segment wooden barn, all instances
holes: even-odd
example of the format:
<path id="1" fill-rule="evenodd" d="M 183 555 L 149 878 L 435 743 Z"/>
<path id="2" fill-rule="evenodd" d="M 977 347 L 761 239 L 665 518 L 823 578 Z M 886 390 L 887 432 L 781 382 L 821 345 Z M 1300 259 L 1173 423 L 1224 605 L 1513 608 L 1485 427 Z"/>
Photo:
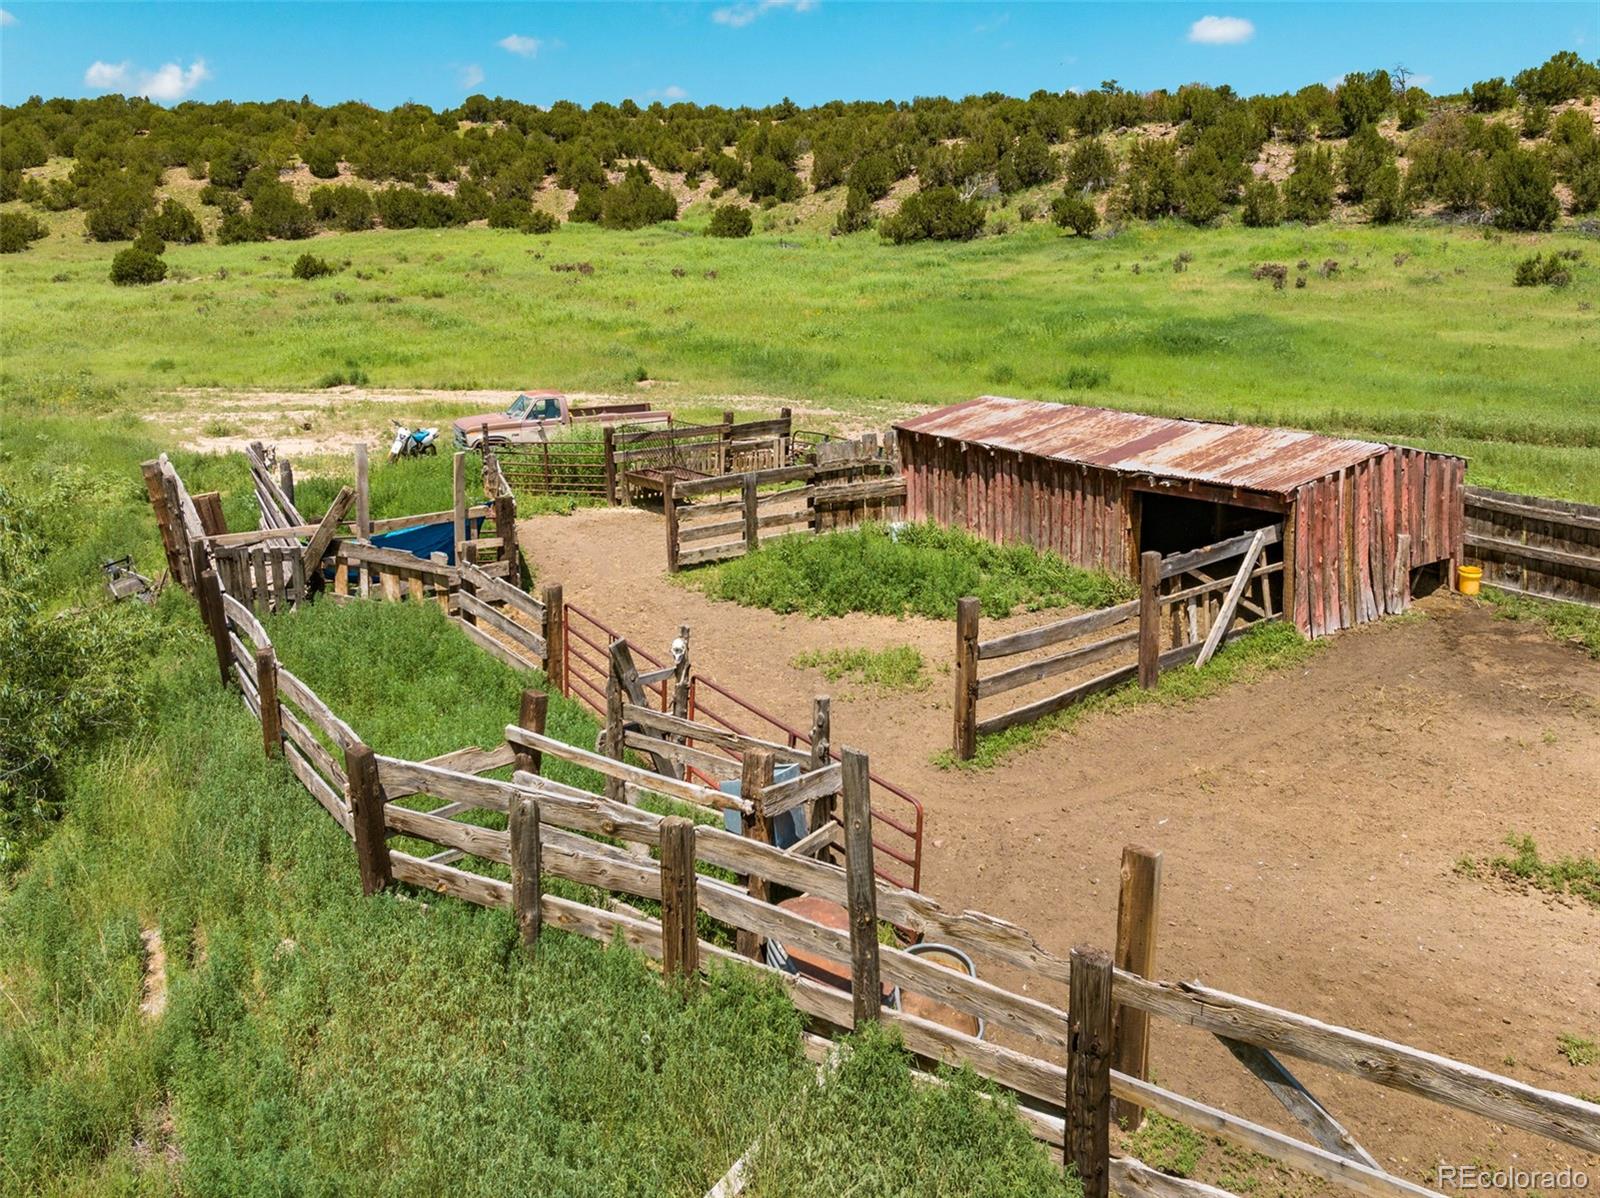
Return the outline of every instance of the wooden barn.
<path id="1" fill-rule="evenodd" d="M 984 396 L 896 424 L 907 495 L 907 517 L 959 527 L 998 543 L 1024 543 L 1059 553 L 1074 564 L 1137 576 L 1139 554 L 1150 549 L 1168 554 L 1205 546 L 1245 531 L 1281 523 L 1282 532 L 1268 559 L 1287 563 L 1275 601 L 1305 635 L 1321 635 L 1403 610 L 1415 592 L 1453 585 L 1463 539 L 1464 459 L 1410 448 L 1288 430 L 1166 418 L 1112 410 Z"/>

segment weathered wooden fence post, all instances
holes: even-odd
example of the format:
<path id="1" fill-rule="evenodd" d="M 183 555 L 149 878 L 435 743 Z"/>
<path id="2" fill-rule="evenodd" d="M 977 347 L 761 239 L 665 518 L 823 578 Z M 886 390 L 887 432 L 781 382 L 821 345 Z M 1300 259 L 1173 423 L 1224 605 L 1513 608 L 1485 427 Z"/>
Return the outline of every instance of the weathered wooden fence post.
<path id="1" fill-rule="evenodd" d="M 660 824 L 660 857 L 663 948 L 663 968 L 667 977 L 680 979 L 686 984 L 694 984 L 698 974 L 697 886 L 694 821 L 681 817 L 668 817 Z"/>
<path id="2" fill-rule="evenodd" d="M 763 844 L 771 844 L 773 840 L 771 819 L 764 812 L 765 791 L 773 781 L 773 755 L 769 750 L 751 749 L 744 752 L 742 760 L 741 783 L 741 796 L 752 804 L 752 811 L 745 818 L 744 832 L 746 837 Z M 755 932 L 745 929 L 736 929 L 736 949 L 742 955 L 757 959 L 760 951 L 760 938 Z M 767 878 L 757 873 L 746 876 L 745 883 L 750 897 L 762 902 L 770 901 L 771 887 Z"/>
<path id="3" fill-rule="evenodd" d="M 356 514 L 356 527 L 358 536 L 362 539 L 370 538 L 371 532 L 368 451 L 364 442 L 355 446 Z"/>
<path id="4" fill-rule="evenodd" d="M 1160 638 L 1160 601 L 1159 590 L 1161 567 L 1161 555 L 1153 550 L 1141 553 L 1138 659 L 1138 683 L 1141 688 L 1148 689 L 1155 686 L 1159 678 Z"/>
<path id="5" fill-rule="evenodd" d="M 521 695 L 518 722 L 518 727 L 543 735 L 546 729 L 548 706 L 548 694 L 532 688 L 523 690 Z M 538 775 L 542 768 L 542 754 L 539 750 L 514 745 L 515 769 Z"/>
<path id="6" fill-rule="evenodd" d="M 346 749 L 345 758 L 352 831 L 363 894 L 371 895 L 392 884 L 391 864 L 387 845 L 384 807 L 385 800 L 373 749 L 357 741 Z"/>
<path id="7" fill-rule="evenodd" d="M 865 753 L 846 747 L 841 753 L 845 825 L 846 878 L 847 900 L 852 959 L 853 1027 L 880 1019 L 882 1001 L 870 797 L 869 760 Z"/>
<path id="8" fill-rule="evenodd" d="M 285 497 L 291 505 L 295 505 L 295 481 L 291 462 L 286 458 L 280 457 L 278 461 L 279 485 Z"/>
<path id="9" fill-rule="evenodd" d="M 754 554 L 759 546 L 759 523 L 757 481 L 755 473 L 748 473 L 743 476 L 742 487 L 743 516 L 745 549 L 747 554 Z"/>
<path id="10" fill-rule="evenodd" d="M 232 655 L 220 582 L 214 569 L 209 568 L 200 573 L 197 594 L 205 623 L 212 637 L 222 684 L 226 687 L 232 679 L 231 669 Z"/>
<path id="11" fill-rule="evenodd" d="M 623 760 L 625 735 L 623 709 L 626 698 L 624 687 L 616 661 L 615 647 L 613 647 L 606 683 L 606 709 L 605 724 L 601 731 L 601 754 L 618 761 Z M 605 779 L 605 791 L 607 799 L 614 802 L 626 802 L 626 785 L 622 779 L 607 775 Z M 626 642 L 615 642 L 622 645 L 626 649 Z"/>
<path id="12" fill-rule="evenodd" d="M 1163 854 L 1155 850 L 1138 846 L 1126 846 L 1122 853 L 1115 958 L 1116 968 L 1150 978 L 1154 971 Z M 1142 1080 L 1148 1080 L 1149 1056 L 1149 1014 L 1144 1011 L 1118 1005 L 1113 1012 L 1114 1067 L 1124 1074 Z M 1113 1115 L 1126 1131 L 1137 1131 L 1145 1115 L 1142 1106 L 1120 1099 L 1114 1101 Z"/>
<path id="13" fill-rule="evenodd" d="M 1108 1198 L 1109 1183 L 1111 1035 L 1113 966 L 1111 956 L 1102 950 L 1075 946 L 1071 951 L 1069 993 L 1069 1032 L 1065 1132 L 1065 1159 L 1074 1165 L 1082 1184 L 1084 1198 Z"/>
<path id="14" fill-rule="evenodd" d="M 730 410 L 725 410 L 722 414 L 721 427 L 719 436 L 716 474 L 725 474 L 731 471 L 732 464 L 731 449 L 732 431 L 735 413 Z"/>
<path id="15" fill-rule="evenodd" d="M 462 559 L 462 544 L 467 538 L 467 514 L 465 471 L 465 452 L 454 452 L 452 468 L 453 504 L 453 544 L 456 559 L 458 566 Z"/>
<path id="16" fill-rule="evenodd" d="M 812 772 L 827 765 L 831 759 L 831 698 L 827 696 L 816 696 L 813 700 L 813 716 L 810 735 L 811 756 L 806 772 Z M 829 795 L 813 800 L 808 811 L 807 832 L 814 832 L 835 817 L 836 796 Z M 825 851 L 819 854 L 819 859 L 827 860 Z"/>
<path id="17" fill-rule="evenodd" d="M 509 829 L 513 909 L 522 944 L 531 955 L 535 952 L 542 925 L 541 901 L 542 887 L 542 854 L 540 809 L 535 799 L 524 797 L 513 803 L 509 813 Z"/>
<path id="18" fill-rule="evenodd" d="M 602 441 L 605 495 L 609 505 L 616 506 L 619 502 L 617 489 L 615 453 L 615 431 L 612 425 L 606 424 L 602 431 Z"/>
<path id="19" fill-rule="evenodd" d="M 270 759 L 282 755 L 282 723 L 278 695 L 277 663 L 273 646 L 268 645 L 257 648 L 255 652 L 256 678 L 265 755 Z"/>
<path id="20" fill-rule="evenodd" d="M 181 572 L 178 560 L 179 548 L 174 536 L 163 485 L 160 463 L 157 459 L 141 462 L 141 470 L 150 503 L 155 516 L 170 576 L 181 580 Z"/>
<path id="21" fill-rule="evenodd" d="M 692 659 L 689 651 L 691 628 L 687 625 L 680 625 L 678 639 L 683 647 L 681 655 L 674 662 L 673 684 L 670 697 L 671 713 L 681 719 L 689 719 L 692 681 Z"/>
<path id="22" fill-rule="evenodd" d="M 542 588 L 542 600 L 544 607 L 543 635 L 546 646 L 544 668 L 547 680 L 553 693 L 566 694 L 566 673 L 565 610 L 562 584 L 558 583 L 549 583 Z"/>
<path id="23" fill-rule="evenodd" d="M 497 534 L 502 542 L 500 553 L 502 560 L 510 563 L 506 581 L 521 590 L 521 562 L 517 537 L 515 497 L 508 493 L 496 497 L 492 503 Z"/>
<path id="24" fill-rule="evenodd" d="M 953 748 L 958 759 L 969 761 L 976 753 L 978 685 L 978 640 L 981 603 L 975 596 L 958 599 L 956 632 L 955 706 Z"/>
<path id="25" fill-rule="evenodd" d="M 663 479 L 662 485 L 663 507 L 666 529 L 667 567 L 669 573 L 676 573 L 679 569 L 681 547 L 680 542 L 679 522 L 674 480 L 669 476 Z"/>
<path id="26" fill-rule="evenodd" d="M 164 502 L 168 514 L 177 568 L 175 576 L 183 587 L 192 594 L 198 594 L 199 578 L 194 568 L 192 555 L 188 547 L 188 536 L 200 534 L 201 529 L 185 530 L 186 524 L 178 494 L 175 476 L 169 472 L 163 471 L 160 479 Z"/>

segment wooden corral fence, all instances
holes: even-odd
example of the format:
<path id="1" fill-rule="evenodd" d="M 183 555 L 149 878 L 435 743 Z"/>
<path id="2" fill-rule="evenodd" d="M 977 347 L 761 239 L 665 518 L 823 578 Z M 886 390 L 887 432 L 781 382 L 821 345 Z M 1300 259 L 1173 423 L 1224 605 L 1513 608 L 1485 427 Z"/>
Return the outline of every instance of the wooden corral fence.
<path id="1" fill-rule="evenodd" d="M 725 560 L 755 551 L 765 539 L 799 533 L 821 533 L 854 526 L 870 520 L 893 521 L 903 516 L 906 489 L 896 461 L 887 458 L 841 456 L 824 464 L 797 465 L 686 481 L 668 481 L 663 492 L 669 572 L 695 564 Z M 704 498 L 731 494 L 736 492 L 739 498 Z"/>
<path id="2" fill-rule="evenodd" d="M 690 734 L 653 708 L 623 703 L 619 727 L 639 752 L 678 768 L 661 773 L 621 761 L 611 728 L 598 754 L 546 735 L 546 695 L 529 690 L 501 745 L 466 747 L 422 762 L 381 755 L 281 662 L 255 613 L 223 590 L 203 545 L 196 554 L 203 617 L 215 641 L 221 677 L 260 720 L 265 753 L 284 762 L 351 840 L 363 893 L 405 885 L 511 913 L 527 952 L 534 953 L 547 927 L 609 943 L 617 938 L 662 963 L 665 977 L 691 987 L 705 969 L 728 966 L 761 970 L 780 984 L 816 1030 L 831 1036 L 876 1020 L 893 1026 L 919 1061 L 965 1065 L 1016 1096 L 1020 1120 L 1076 1169 L 1087 1196 L 1218 1198 L 1227 1192 L 1166 1175 L 1110 1150 L 1112 1121 L 1135 1129 L 1149 1110 L 1366 1198 L 1412 1198 L 1436 1193 L 1388 1171 L 1285 1066 L 1287 1055 L 1585 1151 L 1600 1152 L 1600 1106 L 1451 1059 L 1192 982 L 1159 981 L 1155 967 L 1160 900 L 1161 854 L 1133 847 L 1124 851 L 1114 952 L 1087 946 L 1059 954 L 1016 924 L 976 912 L 952 912 L 924 895 L 876 878 L 867 755 L 847 747 L 837 762 L 807 755 L 792 781 L 773 780 L 781 746 L 742 745 L 738 796 L 682 777 L 690 764 L 727 770 L 687 743 Z M 1215 1036 L 1281 1103 L 1286 1131 L 1246 1119 L 1150 1081 L 1149 1026 L 1157 1017 Z M 879 936 L 880 921 L 968 955 L 975 970 L 952 970 Z M 815 834 L 785 850 L 769 843 L 772 820 L 804 803 L 823 815 Z M 605 778 L 605 798 L 541 776 L 547 757 L 587 766 Z M 601 897 L 591 904 L 548 893 L 549 878 L 591 886 Z M 732 946 L 700 938 L 702 913 Z M 718 827 L 728 810 L 737 811 L 747 835 Z M 645 809 L 666 802 L 711 824 Z M 661 904 L 658 919 L 632 905 L 637 898 Z M 516 767 L 510 782 L 481 776 L 508 765 Z M 701 874 L 702 867 L 730 872 L 733 882 Z M 482 871 L 508 868 L 509 881 Z M 821 1037 L 807 1051 L 829 1051 Z"/>
<path id="3" fill-rule="evenodd" d="M 1164 671 L 1190 663 L 1202 667 L 1226 639 L 1261 621 L 1284 619 L 1273 581 L 1282 579 L 1282 561 L 1267 562 L 1266 550 L 1280 542 L 1282 525 L 1270 525 L 1203 548 L 1165 556 L 1150 551 L 1142 554 L 1139 599 L 987 640 L 980 639 L 980 602 L 974 597 L 958 601 L 953 749 L 960 760 L 974 757 L 978 737 L 1041 719 L 1097 694 L 1132 681 L 1149 689 Z M 980 715 L 979 702 L 1126 654 L 1130 660 L 1054 693 L 988 716 Z M 1028 659 L 987 675 L 980 675 L 981 663 L 1017 657 Z M 1071 643 L 1070 647 L 1039 657 L 1039 651 Z"/>
<path id="4" fill-rule="evenodd" d="M 774 469 L 790 463 L 791 411 L 785 407 L 776 419 L 736 422 L 732 411 L 724 413 L 721 423 L 648 429 L 608 428 L 605 432 L 606 493 L 611 503 L 631 503 L 636 495 L 661 494 L 666 484 L 743 471 Z"/>
<path id="5" fill-rule="evenodd" d="M 374 522 L 367 514 L 365 455 L 356 456 L 358 488 L 343 488 L 321 521 L 228 533 L 215 495 L 192 496 L 165 455 L 142 465 L 164 548 L 182 585 L 203 602 L 202 573 L 208 567 L 216 576 L 220 592 L 257 617 L 294 608 L 320 594 L 335 603 L 363 599 L 436 603 L 475 643 L 517 668 L 542 670 L 557 688 L 564 683 L 565 608 L 560 583 L 545 584 L 538 598 L 522 589 L 513 492 L 498 477 L 498 493 L 490 504 L 467 505 L 462 453 L 455 455 L 455 504 L 451 510 Z M 371 543 L 373 533 L 450 522 L 457 549 L 454 563 L 442 552 L 428 558 Z M 355 521 L 344 520 L 353 506 L 357 512 Z"/>
<path id="6" fill-rule="evenodd" d="M 1467 560 L 1483 568 L 1483 584 L 1508 592 L 1600 606 L 1600 506 L 1497 491 L 1479 487 L 1467 487 L 1465 499 Z"/>

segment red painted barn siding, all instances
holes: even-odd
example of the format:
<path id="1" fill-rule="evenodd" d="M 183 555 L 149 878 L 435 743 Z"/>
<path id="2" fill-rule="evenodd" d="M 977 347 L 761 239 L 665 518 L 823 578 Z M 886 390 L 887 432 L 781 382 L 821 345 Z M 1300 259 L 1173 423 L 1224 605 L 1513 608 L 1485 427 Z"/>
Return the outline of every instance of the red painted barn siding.
<path id="1" fill-rule="evenodd" d="M 1401 447 L 1387 447 L 1383 452 L 1295 488 L 1289 495 L 1294 523 L 1293 621 L 1305 635 L 1320 636 L 1401 610 L 1409 598 L 1409 570 L 1434 562 L 1459 560 L 1464 532 L 1464 461 Z M 899 439 L 911 518 L 962 528 L 995 543 L 1023 543 L 1056 553 L 1075 565 L 1126 574 L 1130 570 L 1128 491 L 1125 478 L 1116 471 L 903 431 Z M 1409 561 L 1397 564 L 1398 537 L 1405 532 L 1412 538 Z M 1390 596 L 1395 571 L 1400 571 L 1400 595 Z"/>

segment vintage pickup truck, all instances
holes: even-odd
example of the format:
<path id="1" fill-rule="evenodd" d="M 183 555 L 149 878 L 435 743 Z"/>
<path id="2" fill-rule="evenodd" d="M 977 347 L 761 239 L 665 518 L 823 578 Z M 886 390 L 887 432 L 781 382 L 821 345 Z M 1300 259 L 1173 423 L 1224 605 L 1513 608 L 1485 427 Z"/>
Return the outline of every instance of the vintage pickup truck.
<path id="1" fill-rule="evenodd" d="M 579 423 L 649 423 L 669 420 L 669 413 L 654 411 L 648 402 L 616 402 L 581 404 L 570 403 L 563 393 L 552 391 L 531 391 L 520 393 L 505 411 L 471 415 L 454 420 L 454 443 L 458 449 L 478 449 L 486 434 L 490 446 L 534 442 L 548 437 L 561 427 Z"/>

